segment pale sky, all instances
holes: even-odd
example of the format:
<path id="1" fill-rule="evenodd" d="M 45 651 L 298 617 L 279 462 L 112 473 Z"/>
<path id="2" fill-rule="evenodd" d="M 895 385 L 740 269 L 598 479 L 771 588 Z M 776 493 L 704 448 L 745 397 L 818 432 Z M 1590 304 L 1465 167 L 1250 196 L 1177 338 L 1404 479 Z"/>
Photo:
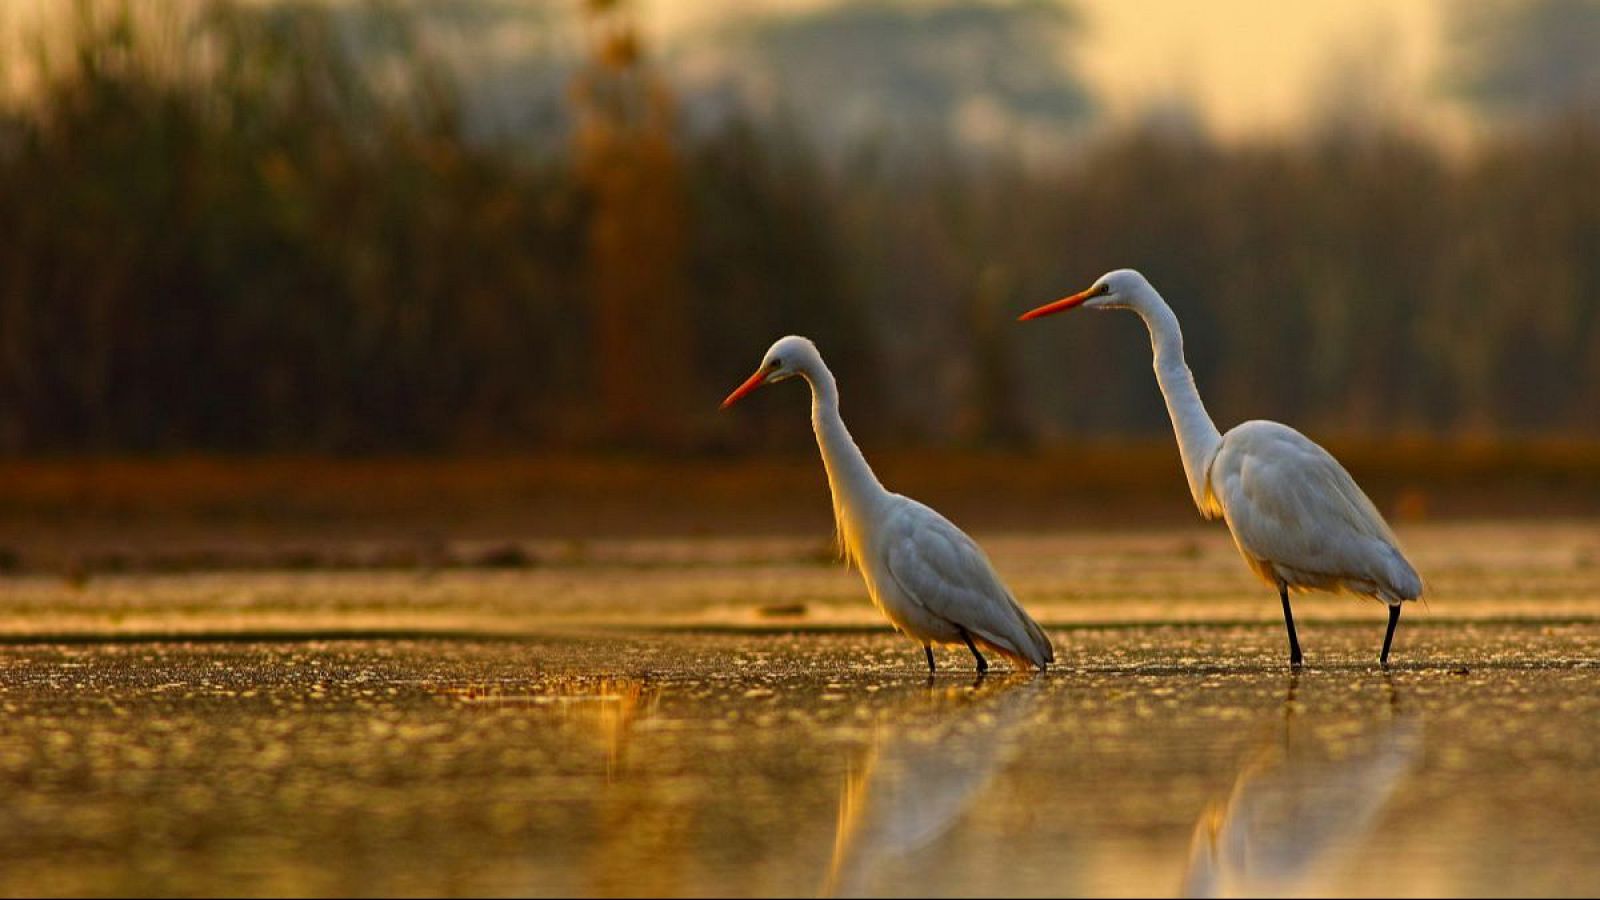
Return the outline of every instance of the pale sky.
<path id="1" fill-rule="evenodd" d="M 1306 117 L 1315 91 L 1335 80 L 1362 79 L 1388 87 L 1401 107 L 1415 113 L 1424 127 L 1454 128 L 1454 111 L 1428 88 L 1441 51 L 1440 0 L 1070 0 L 1086 21 L 1076 57 L 1095 94 L 1113 117 L 1126 117 L 1162 100 L 1195 100 L 1220 134 L 1234 135 L 1294 128 Z M 669 41 L 736 15 L 796 13 L 832 5 L 833 0 L 641 0 L 648 26 Z"/>
<path id="2" fill-rule="evenodd" d="M 1440 8 L 1447 0 L 1068 0 L 1086 21 L 1076 48 L 1078 65 L 1105 113 L 1116 123 L 1164 101 L 1192 100 L 1219 135 L 1234 136 L 1291 129 L 1303 122 L 1330 85 L 1361 95 L 1371 84 L 1383 87 L 1382 102 L 1430 129 L 1446 134 L 1461 127 L 1460 113 L 1429 87 L 1441 50 Z M 803 13 L 841 0 L 636 0 L 648 31 L 669 46 L 737 16 Z M 42 11 L 64 12 L 71 6 L 63 0 L 0 0 L 0 31 L 37 20 Z M 575 8 L 579 0 L 525 0 L 532 8 L 557 4 Z"/>

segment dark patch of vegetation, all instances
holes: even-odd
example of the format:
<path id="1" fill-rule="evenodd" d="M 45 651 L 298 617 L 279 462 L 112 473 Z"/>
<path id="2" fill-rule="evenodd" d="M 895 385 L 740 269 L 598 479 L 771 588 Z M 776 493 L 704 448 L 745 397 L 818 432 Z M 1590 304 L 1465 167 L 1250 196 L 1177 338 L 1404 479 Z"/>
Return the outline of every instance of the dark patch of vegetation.
<path id="1" fill-rule="evenodd" d="M 776 336 L 795 331 L 816 337 L 846 386 L 850 422 L 868 440 L 1010 444 L 1095 434 L 1153 434 L 1167 427 L 1136 321 L 1105 316 L 1012 327 L 1011 316 L 1121 265 L 1142 268 L 1179 310 L 1200 385 L 1220 423 L 1267 415 L 1336 436 L 1591 434 L 1600 424 L 1600 132 L 1592 118 L 1551 119 L 1459 157 L 1392 127 L 1273 143 L 1219 144 L 1200 134 L 1151 128 L 1112 136 L 1052 166 L 965 157 L 937 144 L 909 154 L 866 150 L 830 164 L 795 130 L 738 117 L 691 137 L 674 122 L 672 99 L 627 31 L 601 31 L 573 106 L 585 120 L 568 150 L 536 152 L 468 139 L 459 91 L 422 50 L 398 55 L 406 70 L 376 72 L 317 6 L 261 10 L 214 3 L 172 42 L 154 41 L 128 13 L 86 16 L 33 95 L 0 112 L 0 449 L 10 453 L 208 450 L 338 452 L 632 446 L 702 450 L 801 437 L 806 423 L 789 402 L 775 400 L 720 418 L 714 406 Z"/>

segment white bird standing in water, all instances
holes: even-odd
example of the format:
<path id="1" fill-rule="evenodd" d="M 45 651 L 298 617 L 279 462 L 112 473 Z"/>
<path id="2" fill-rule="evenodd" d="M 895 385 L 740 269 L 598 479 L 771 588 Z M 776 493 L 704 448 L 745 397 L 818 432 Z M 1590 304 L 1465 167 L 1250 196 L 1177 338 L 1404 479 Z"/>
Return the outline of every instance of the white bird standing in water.
<path id="1" fill-rule="evenodd" d="M 1204 519 L 1225 519 L 1247 564 L 1280 593 L 1293 667 L 1303 662 L 1288 597 L 1289 590 L 1343 590 L 1379 600 L 1389 605 L 1388 624 L 1379 660 L 1386 665 L 1402 602 L 1419 598 L 1424 585 L 1378 510 L 1330 453 L 1294 429 L 1275 422 L 1259 420 L 1244 422 L 1222 435 L 1204 408 L 1184 357 L 1181 331 L 1174 312 L 1141 274 L 1127 268 L 1105 274 L 1085 291 L 1032 310 L 1019 318 L 1024 321 L 1076 308 L 1129 309 L 1141 316 L 1151 335 L 1156 377 L 1172 422 L 1191 494 Z"/>
<path id="2" fill-rule="evenodd" d="M 837 384 L 811 340 L 789 335 L 770 346 L 757 371 L 722 402 L 723 410 L 762 385 L 798 376 L 806 380 L 812 391 L 812 422 L 831 490 L 838 538 L 843 556 L 861 572 L 873 602 L 896 628 L 922 643 L 930 673 L 935 669 L 932 644 L 964 644 L 973 653 L 980 674 L 988 669 L 979 644 L 1009 659 L 1019 668 L 1035 666 L 1042 670 L 1053 660 L 1053 648 L 1045 633 L 1016 602 L 975 542 L 945 518 L 923 504 L 884 489 L 874 474 L 840 418 Z"/>

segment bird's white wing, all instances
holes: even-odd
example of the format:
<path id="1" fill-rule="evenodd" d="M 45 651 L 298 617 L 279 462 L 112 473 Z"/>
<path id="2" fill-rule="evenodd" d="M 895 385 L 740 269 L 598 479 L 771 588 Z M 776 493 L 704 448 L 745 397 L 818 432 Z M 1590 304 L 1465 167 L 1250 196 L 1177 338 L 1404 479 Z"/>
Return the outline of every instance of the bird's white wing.
<path id="1" fill-rule="evenodd" d="M 935 616 L 961 628 L 1004 653 L 1039 667 L 1053 660 L 1053 649 L 1041 628 L 1023 610 L 997 575 L 985 554 L 970 537 L 933 510 L 908 498 L 889 524 L 884 550 L 886 566 L 900 589 L 911 600 Z"/>
<path id="2" fill-rule="evenodd" d="M 1370 584 L 1385 599 L 1410 599 L 1420 593 L 1420 580 L 1400 551 L 1397 540 L 1377 509 L 1342 466 L 1320 446 L 1293 429 L 1277 423 L 1260 421 L 1242 424 L 1227 434 L 1212 473 L 1212 487 L 1220 497 L 1230 529 L 1247 555 L 1294 570 L 1312 579 L 1326 579 L 1329 587 L 1343 586 L 1358 590 Z"/>

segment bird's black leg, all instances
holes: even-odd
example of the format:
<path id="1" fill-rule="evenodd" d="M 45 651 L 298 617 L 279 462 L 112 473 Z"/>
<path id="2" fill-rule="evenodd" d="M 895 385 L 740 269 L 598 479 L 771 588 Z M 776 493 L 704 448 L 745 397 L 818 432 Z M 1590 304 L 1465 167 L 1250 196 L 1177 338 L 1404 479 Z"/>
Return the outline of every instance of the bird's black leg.
<path id="1" fill-rule="evenodd" d="M 1392 640 L 1399 617 L 1401 608 L 1399 604 L 1394 604 L 1389 607 L 1389 618 L 1385 637 L 1380 657 L 1380 665 L 1386 666 Z"/>
<path id="2" fill-rule="evenodd" d="M 1280 581 L 1279 589 L 1288 635 L 1290 647 L 1290 665 L 1296 667 L 1301 666 L 1303 659 L 1301 649 L 1299 645 L 1288 596 L 1287 585 Z"/>
<path id="3" fill-rule="evenodd" d="M 970 636 L 965 629 L 959 629 L 962 637 L 969 649 L 975 657 L 977 665 L 977 669 L 980 674 L 986 674 L 988 665 L 985 659 L 978 650 Z"/>
<path id="4" fill-rule="evenodd" d="M 924 643 L 924 649 L 930 676 L 936 673 L 934 657 L 931 649 L 931 645 Z"/>

